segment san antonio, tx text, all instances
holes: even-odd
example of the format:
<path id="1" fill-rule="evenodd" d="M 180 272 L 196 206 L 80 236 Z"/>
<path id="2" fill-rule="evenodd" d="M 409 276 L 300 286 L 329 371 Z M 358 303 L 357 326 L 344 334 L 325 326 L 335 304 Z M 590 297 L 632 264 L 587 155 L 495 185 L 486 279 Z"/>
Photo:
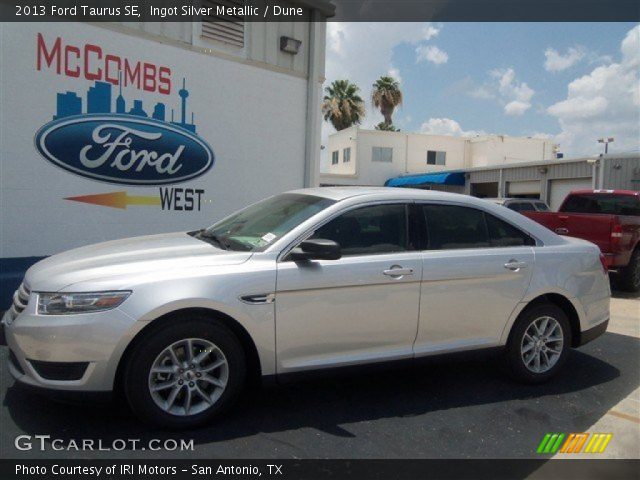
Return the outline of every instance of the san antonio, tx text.
<path id="1" fill-rule="evenodd" d="M 188 468 L 181 468 L 173 466 L 145 465 L 141 464 L 135 465 L 123 463 L 106 466 L 72 465 L 61 465 L 55 464 L 50 467 L 16 464 L 15 474 L 22 476 L 50 474 L 56 476 L 89 475 L 98 477 L 102 475 L 110 477 L 137 475 L 175 475 L 181 472 L 193 475 L 252 476 L 273 475 L 283 475 L 282 465 L 272 464 L 266 464 L 264 469 L 255 465 L 234 466 L 226 465 L 204 466 L 195 464 Z"/>

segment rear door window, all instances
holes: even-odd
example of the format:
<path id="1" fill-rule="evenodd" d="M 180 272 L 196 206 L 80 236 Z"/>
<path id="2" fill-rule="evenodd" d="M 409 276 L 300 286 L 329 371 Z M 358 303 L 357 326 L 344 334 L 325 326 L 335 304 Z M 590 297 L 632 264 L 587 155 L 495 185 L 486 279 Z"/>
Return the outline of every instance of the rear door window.
<path id="1" fill-rule="evenodd" d="M 484 213 L 487 224 L 490 239 L 492 247 L 503 247 L 535 245 L 535 241 L 531 237 L 514 226 L 492 215 Z"/>
<path id="2" fill-rule="evenodd" d="M 451 205 L 432 204 L 422 206 L 427 229 L 427 250 L 439 250 L 510 247 L 535 245 L 535 240 L 530 236 L 516 227 L 494 216 L 474 208 Z"/>
<path id="3" fill-rule="evenodd" d="M 473 208 L 451 205 L 432 204 L 422 206 L 427 226 L 428 236 L 428 249 L 433 250 L 476 248 L 485 248 L 491 246 L 483 212 Z"/>

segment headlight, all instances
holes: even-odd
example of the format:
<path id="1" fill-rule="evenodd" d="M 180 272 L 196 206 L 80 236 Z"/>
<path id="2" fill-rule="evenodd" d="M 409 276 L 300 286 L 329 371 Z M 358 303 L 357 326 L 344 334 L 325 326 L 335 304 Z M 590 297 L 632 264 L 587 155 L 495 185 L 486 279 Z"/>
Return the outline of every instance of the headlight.
<path id="1" fill-rule="evenodd" d="M 86 313 L 96 312 L 108 310 L 119 306 L 130 295 L 131 291 L 110 291 L 108 292 L 68 293 L 38 293 L 37 310 L 37 314 L 44 315 L 56 315 Z"/>

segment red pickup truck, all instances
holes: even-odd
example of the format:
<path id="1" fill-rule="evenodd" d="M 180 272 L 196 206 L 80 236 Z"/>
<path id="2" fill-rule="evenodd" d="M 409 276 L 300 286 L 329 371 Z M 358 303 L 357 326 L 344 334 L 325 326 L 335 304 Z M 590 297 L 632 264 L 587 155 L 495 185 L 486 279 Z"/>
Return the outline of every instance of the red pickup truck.
<path id="1" fill-rule="evenodd" d="M 557 212 L 541 212 L 527 211 L 521 213 L 559 234 L 585 239 L 599 246 L 609 268 L 618 271 L 618 279 L 619 287 L 632 291 L 640 291 L 640 192 L 625 190 L 580 190 L 570 192 Z"/>

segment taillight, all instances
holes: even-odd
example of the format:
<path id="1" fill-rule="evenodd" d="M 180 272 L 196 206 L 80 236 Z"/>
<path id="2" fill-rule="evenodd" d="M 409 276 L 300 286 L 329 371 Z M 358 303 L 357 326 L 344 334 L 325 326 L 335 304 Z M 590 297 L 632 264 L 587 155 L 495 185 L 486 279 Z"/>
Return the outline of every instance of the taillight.
<path id="1" fill-rule="evenodd" d="M 622 225 L 616 222 L 613 226 L 611 230 L 611 247 L 614 252 L 618 250 L 623 234 Z"/>
<path id="2" fill-rule="evenodd" d="M 608 268 L 605 256 L 604 256 L 601 252 L 599 257 L 605 274 L 608 274 Z"/>

